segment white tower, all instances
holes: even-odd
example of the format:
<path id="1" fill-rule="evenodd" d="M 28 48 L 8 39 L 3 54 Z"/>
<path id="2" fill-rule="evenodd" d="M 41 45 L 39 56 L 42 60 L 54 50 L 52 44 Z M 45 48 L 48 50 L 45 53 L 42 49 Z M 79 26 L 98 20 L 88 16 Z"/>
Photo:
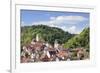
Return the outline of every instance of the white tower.
<path id="1" fill-rule="evenodd" d="M 55 40 L 54 44 L 54 48 L 58 49 L 58 47 L 59 45 L 57 40 Z"/>
<path id="2" fill-rule="evenodd" d="M 39 35 L 37 33 L 36 37 L 36 41 L 39 41 Z"/>

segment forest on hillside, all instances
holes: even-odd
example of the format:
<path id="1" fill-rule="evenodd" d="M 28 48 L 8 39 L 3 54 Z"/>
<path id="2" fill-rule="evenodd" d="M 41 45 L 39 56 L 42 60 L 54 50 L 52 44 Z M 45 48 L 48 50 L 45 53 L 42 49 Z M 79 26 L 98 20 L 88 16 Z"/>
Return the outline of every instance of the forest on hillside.
<path id="1" fill-rule="evenodd" d="M 88 50 L 89 51 L 90 46 L 89 48 L 90 45 L 88 44 L 90 44 L 89 40 L 90 42 L 89 36 L 90 32 L 89 34 L 89 27 L 87 28 L 85 28 L 80 34 L 76 35 L 67 41 L 64 45 L 65 48 L 75 48 L 82 47 Z"/>
<path id="2" fill-rule="evenodd" d="M 68 32 L 66 32 L 59 28 L 55 27 L 51 27 L 44 25 L 34 25 L 32 26 L 27 26 L 21 27 L 21 44 L 22 46 L 27 44 L 31 42 L 32 39 L 36 37 L 36 36 L 38 33 L 40 37 L 41 35 L 40 39 L 41 37 L 41 40 L 45 41 L 51 44 L 54 44 L 54 41 L 57 40 L 59 44 L 64 44 L 64 48 L 74 48 L 81 47 L 89 49 L 89 26 L 88 28 L 84 28 L 84 30 L 79 34 L 72 34 Z"/>
<path id="3" fill-rule="evenodd" d="M 32 39 L 36 37 L 37 34 L 40 36 L 41 40 L 45 41 L 51 44 L 54 44 L 54 41 L 57 40 L 59 44 L 63 44 L 64 43 L 74 36 L 76 35 L 74 34 L 72 34 L 68 32 L 66 32 L 59 28 L 46 26 L 47 25 L 36 25 L 38 26 L 34 25 L 32 26 L 27 26 L 21 27 L 21 45 L 24 45 L 30 43 Z"/>

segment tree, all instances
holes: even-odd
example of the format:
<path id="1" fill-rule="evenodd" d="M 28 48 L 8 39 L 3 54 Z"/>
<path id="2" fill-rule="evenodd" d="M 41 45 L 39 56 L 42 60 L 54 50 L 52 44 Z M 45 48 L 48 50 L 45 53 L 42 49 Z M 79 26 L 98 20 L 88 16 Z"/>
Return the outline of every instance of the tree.
<path id="1" fill-rule="evenodd" d="M 89 28 L 85 28 L 80 34 L 75 36 L 67 41 L 64 45 L 65 48 L 72 48 L 83 47 L 89 49 Z"/>
<path id="2" fill-rule="evenodd" d="M 47 42 L 51 44 L 54 44 L 54 41 L 57 39 L 60 44 L 63 44 L 64 43 L 69 39 L 74 36 L 74 35 L 64 31 L 62 29 L 54 27 L 50 27 L 45 25 L 35 25 L 31 26 L 27 26 L 21 27 L 21 45 L 25 45 L 26 44 L 29 42 L 31 42 L 32 38 L 35 38 L 38 33 L 41 37 L 43 39 Z"/>

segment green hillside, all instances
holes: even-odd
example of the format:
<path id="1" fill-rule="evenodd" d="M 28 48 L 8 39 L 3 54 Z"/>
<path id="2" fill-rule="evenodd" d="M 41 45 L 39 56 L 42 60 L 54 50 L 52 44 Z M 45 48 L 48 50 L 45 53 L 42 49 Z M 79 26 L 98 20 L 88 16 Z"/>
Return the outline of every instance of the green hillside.
<path id="1" fill-rule="evenodd" d="M 41 39 L 45 41 L 51 43 L 49 44 L 53 44 L 55 40 L 56 39 L 60 44 L 64 43 L 74 36 L 74 34 L 71 34 L 62 30 L 62 29 L 54 27 L 50 27 L 45 25 L 35 25 L 31 26 L 25 26 L 21 27 L 21 45 L 24 45 L 31 42 L 32 38 L 35 38 L 38 33 L 41 37 Z"/>
<path id="2" fill-rule="evenodd" d="M 89 38 L 89 28 L 85 28 L 81 33 L 68 40 L 64 45 L 65 48 L 74 48 L 81 47 L 85 48 L 89 50 L 89 45 L 90 47 L 89 43 L 90 45 Z"/>

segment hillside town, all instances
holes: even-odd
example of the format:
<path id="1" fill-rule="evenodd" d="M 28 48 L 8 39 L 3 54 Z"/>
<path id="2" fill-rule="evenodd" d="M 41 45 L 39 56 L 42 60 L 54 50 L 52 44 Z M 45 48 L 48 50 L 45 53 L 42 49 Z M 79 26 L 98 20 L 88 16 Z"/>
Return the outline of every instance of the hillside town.
<path id="1" fill-rule="evenodd" d="M 73 48 L 75 49 L 65 48 L 64 49 L 63 44 L 59 44 L 57 40 L 55 40 L 54 45 L 49 44 L 51 43 L 45 42 L 44 41 L 40 39 L 39 35 L 37 33 L 36 38 L 33 38 L 31 42 L 29 44 L 22 46 L 21 47 L 21 56 L 20 60 L 21 58 L 21 63 L 27 63 L 40 62 L 44 62 L 59 61 L 63 61 L 78 60 L 83 60 L 88 58 L 87 55 L 88 57 L 87 53 L 88 54 L 84 48 Z M 74 54 L 74 58 L 73 56 Z"/>

